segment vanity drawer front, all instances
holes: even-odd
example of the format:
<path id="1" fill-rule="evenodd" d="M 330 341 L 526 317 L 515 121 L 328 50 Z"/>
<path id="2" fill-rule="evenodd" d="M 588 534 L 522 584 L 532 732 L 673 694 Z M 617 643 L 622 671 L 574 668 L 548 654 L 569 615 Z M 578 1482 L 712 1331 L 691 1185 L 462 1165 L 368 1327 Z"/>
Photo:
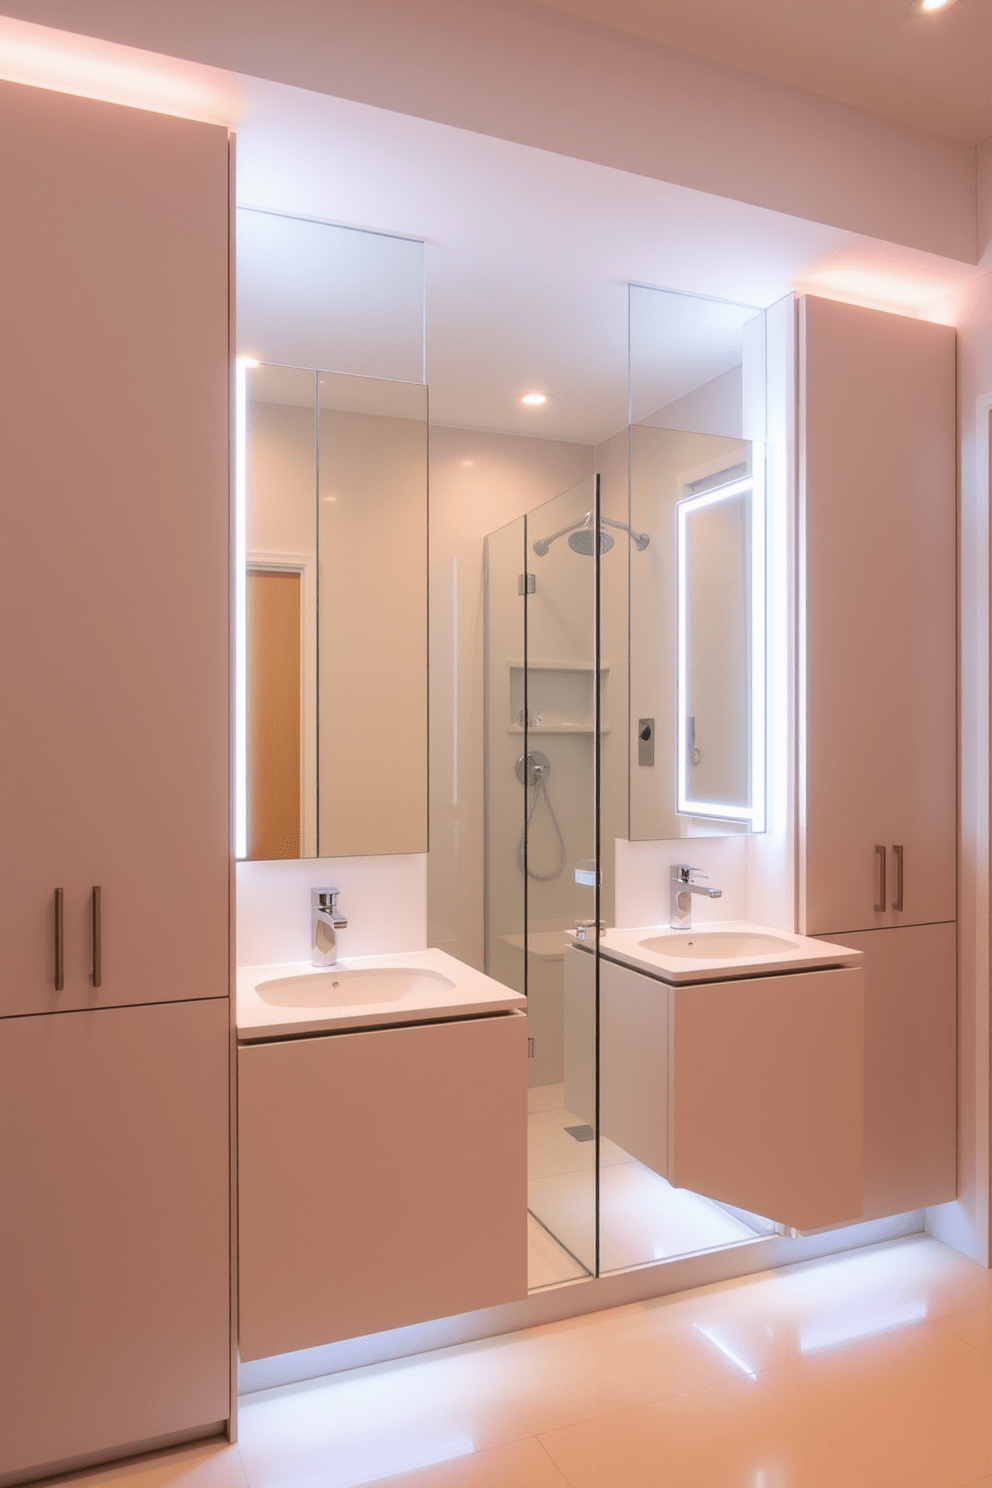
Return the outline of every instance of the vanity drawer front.
<path id="1" fill-rule="evenodd" d="M 513 1013 L 486 1018 L 349 1033 L 241 1047 L 239 1051 L 239 1225 L 240 1351 L 245 1361 L 521 1299 L 526 1296 L 526 1017 Z"/>
<path id="2" fill-rule="evenodd" d="M 862 1209 L 864 984 L 861 968 L 845 968 L 674 988 L 670 989 L 669 1182 L 800 1230 L 811 1230 L 857 1219 Z"/>

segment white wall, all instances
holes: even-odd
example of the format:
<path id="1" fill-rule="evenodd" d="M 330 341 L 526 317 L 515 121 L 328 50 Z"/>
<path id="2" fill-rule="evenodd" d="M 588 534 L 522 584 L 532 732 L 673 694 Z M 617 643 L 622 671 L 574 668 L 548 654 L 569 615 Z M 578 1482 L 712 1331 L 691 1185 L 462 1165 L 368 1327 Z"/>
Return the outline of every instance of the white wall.
<path id="1" fill-rule="evenodd" d="M 425 854 L 267 862 L 238 862 L 237 869 L 237 965 L 259 965 L 310 960 L 311 911 L 310 892 L 312 888 L 338 887 L 340 912 L 348 919 L 348 927 L 339 932 L 340 954 L 345 957 L 424 949 L 427 943 L 425 911 L 426 858 Z"/>
<path id="2" fill-rule="evenodd" d="M 304 0 L 215 0 L 209 5 L 141 0 L 6 0 L 6 13 L 430 119 L 973 262 L 976 255 L 975 151 L 965 144 L 695 55 L 522 0 L 504 0 L 499 6 L 467 5 L 461 0 L 340 0 L 323 8 Z"/>
<path id="3" fill-rule="evenodd" d="M 989 1257 L 989 1075 L 990 1063 L 989 1000 L 989 411 L 992 404 L 992 271 L 939 307 L 939 318 L 958 328 L 958 405 L 960 449 L 959 599 L 961 634 L 959 697 L 960 822 L 958 852 L 958 1201 L 928 1212 L 927 1229 L 987 1265 Z M 988 180 L 982 220 L 992 220 L 992 183 Z M 983 150 L 986 166 L 992 166 L 992 152 Z M 992 248 L 986 249 L 986 261 L 992 270 Z"/>

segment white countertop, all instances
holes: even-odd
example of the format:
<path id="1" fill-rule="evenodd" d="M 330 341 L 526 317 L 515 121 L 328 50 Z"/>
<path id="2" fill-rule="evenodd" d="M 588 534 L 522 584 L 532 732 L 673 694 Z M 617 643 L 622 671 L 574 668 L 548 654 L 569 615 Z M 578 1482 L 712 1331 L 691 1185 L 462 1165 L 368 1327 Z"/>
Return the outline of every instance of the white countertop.
<path id="1" fill-rule="evenodd" d="M 331 967 L 313 967 L 308 961 L 237 968 L 237 1025 L 239 1042 L 351 1028 L 392 1026 L 526 1009 L 526 998 L 438 949 L 362 957 L 342 957 Z M 415 979 L 414 989 L 399 999 L 328 1006 L 273 1004 L 257 991 L 260 985 L 284 979 L 303 979 L 337 973 L 387 971 L 393 969 L 428 974 Z"/>
<path id="2" fill-rule="evenodd" d="M 836 944 L 745 921 L 709 921 L 688 931 L 674 931 L 668 925 L 606 930 L 600 937 L 601 954 L 607 959 L 630 966 L 671 984 L 694 983 L 779 972 L 861 965 L 862 953 Z M 679 956 L 668 950 L 647 948 L 641 942 L 670 936 L 679 938 L 689 935 L 703 944 L 707 935 L 720 932 L 759 937 L 774 937 L 788 944 L 780 951 L 764 950 L 754 955 Z M 570 943 L 587 952 L 593 949 L 593 941 L 580 942 L 569 934 Z"/>

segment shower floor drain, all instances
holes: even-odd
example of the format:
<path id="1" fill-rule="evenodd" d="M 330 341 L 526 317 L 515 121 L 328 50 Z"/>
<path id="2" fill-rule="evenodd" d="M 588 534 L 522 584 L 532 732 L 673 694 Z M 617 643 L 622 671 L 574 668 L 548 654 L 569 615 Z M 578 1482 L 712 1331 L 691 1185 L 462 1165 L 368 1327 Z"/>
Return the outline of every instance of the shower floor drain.
<path id="1" fill-rule="evenodd" d="M 568 1126 L 563 1129 L 578 1142 L 586 1142 L 594 1140 L 595 1132 L 592 1125 L 584 1124 L 579 1125 Z"/>

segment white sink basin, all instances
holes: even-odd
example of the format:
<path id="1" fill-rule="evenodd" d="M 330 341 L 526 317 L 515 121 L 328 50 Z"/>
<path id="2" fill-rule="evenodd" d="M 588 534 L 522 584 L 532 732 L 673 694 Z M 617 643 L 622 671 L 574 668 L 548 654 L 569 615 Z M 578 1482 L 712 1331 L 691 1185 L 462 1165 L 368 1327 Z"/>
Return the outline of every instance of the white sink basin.
<path id="1" fill-rule="evenodd" d="M 638 941 L 642 948 L 664 955 L 697 959 L 731 958 L 743 960 L 794 951 L 794 942 L 772 934 L 743 931 L 710 930 L 703 928 L 695 931 L 682 931 L 654 936 Z"/>
<path id="2" fill-rule="evenodd" d="M 391 1004 L 412 998 L 431 997 L 454 990 L 456 983 L 437 971 L 398 966 L 397 967 L 333 968 L 312 973 L 275 978 L 255 983 L 255 992 L 265 1002 L 274 1006 L 300 1008 L 341 1008 L 383 1003 Z"/>
<path id="3" fill-rule="evenodd" d="M 437 949 L 343 958 L 331 968 L 313 968 L 307 961 L 239 967 L 237 975 L 237 1035 L 242 1042 L 362 1028 L 379 1029 L 435 1021 L 521 1011 L 527 1006 L 525 997 Z"/>
<path id="4" fill-rule="evenodd" d="M 676 985 L 797 970 L 855 965 L 860 964 L 862 953 L 843 946 L 746 921 L 713 921 L 689 930 L 675 931 L 659 925 L 626 929 L 609 928 L 600 938 L 599 948 L 602 956 L 646 972 L 662 981 Z M 580 949 L 591 951 L 592 944 L 572 941 Z"/>

